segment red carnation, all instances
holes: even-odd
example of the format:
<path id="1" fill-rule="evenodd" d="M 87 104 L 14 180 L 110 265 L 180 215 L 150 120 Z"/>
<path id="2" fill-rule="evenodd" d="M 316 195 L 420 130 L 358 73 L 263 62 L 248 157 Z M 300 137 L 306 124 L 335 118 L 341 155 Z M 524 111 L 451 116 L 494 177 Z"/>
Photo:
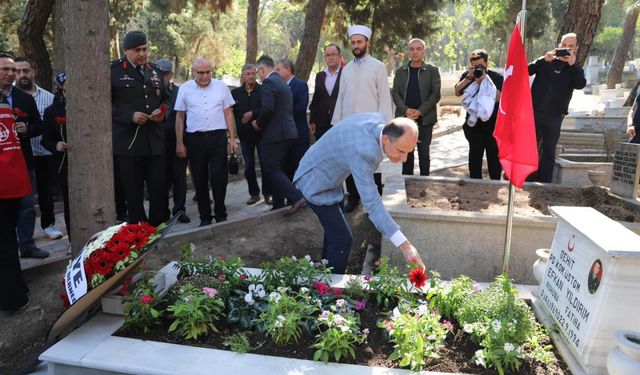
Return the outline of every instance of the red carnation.
<path id="1" fill-rule="evenodd" d="M 60 125 L 66 124 L 66 117 L 55 117 L 55 122 Z"/>
<path id="2" fill-rule="evenodd" d="M 329 285 L 325 283 L 320 281 L 315 281 L 314 286 L 315 290 L 322 296 L 326 296 L 330 294 L 332 289 Z"/>
<path id="3" fill-rule="evenodd" d="M 428 278 L 427 274 L 424 271 L 421 267 L 417 267 L 410 271 L 409 275 L 409 279 L 412 284 L 418 288 L 420 288 L 424 286 L 425 285 Z"/>
<path id="4" fill-rule="evenodd" d="M 240 278 L 241 281 L 247 280 L 248 278 L 249 277 L 245 274 L 240 274 L 239 278 Z"/>
<path id="5" fill-rule="evenodd" d="M 28 114 L 23 111 L 19 108 L 15 107 L 17 108 L 13 108 L 13 112 L 16 117 L 28 117 Z"/>
<path id="6" fill-rule="evenodd" d="M 225 279 L 225 275 L 224 274 L 220 274 L 218 277 L 219 280 L 223 280 Z"/>

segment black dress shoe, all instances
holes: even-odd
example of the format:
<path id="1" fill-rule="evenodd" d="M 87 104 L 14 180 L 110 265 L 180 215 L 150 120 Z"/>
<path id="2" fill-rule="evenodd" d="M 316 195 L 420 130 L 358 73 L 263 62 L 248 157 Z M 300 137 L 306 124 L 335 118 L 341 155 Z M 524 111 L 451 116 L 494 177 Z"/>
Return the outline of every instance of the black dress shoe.
<path id="1" fill-rule="evenodd" d="M 201 219 L 199 227 L 202 227 L 207 226 L 212 224 L 212 223 L 211 219 L 205 220 L 207 219 Z"/>
<path id="2" fill-rule="evenodd" d="M 33 258 L 42 259 L 46 258 L 50 255 L 49 252 L 37 248 L 21 253 L 21 258 Z"/>
<path id="3" fill-rule="evenodd" d="M 183 223 L 190 223 L 191 221 L 189 217 L 185 214 L 184 213 L 177 218 L 178 222 Z"/>
<path id="4" fill-rule="evenodd" d="M 299 210 L 307 206 L 307 202 L 304 198 L 300 198 L 297 202 L 294 203 L 291 207 L 284 215 L 285 216 L 290 216 L 297 212 Z"/>
<path id="5" fill-rule="evenodd" d="M 359 205 L 360 201 L 358 200 L 353 199 L 349 199 L 347 202 L 347 203 L 344 208 L 344 211 L 345 213 L 349 213 L 355 210 L 355 208 Z"/>

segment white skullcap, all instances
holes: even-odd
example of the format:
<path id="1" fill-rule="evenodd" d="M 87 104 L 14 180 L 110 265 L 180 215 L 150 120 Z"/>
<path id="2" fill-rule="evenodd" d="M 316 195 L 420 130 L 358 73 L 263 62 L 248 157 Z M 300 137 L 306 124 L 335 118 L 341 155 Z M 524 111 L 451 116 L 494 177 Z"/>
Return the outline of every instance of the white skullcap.
<path id="1" fill-rule="evenodd" d="M 350 38 L 354 35 L 362 35 L 369 39 L 371 38 L 372 31 L 369 27 L 362 25 L 354 25 L 349 28 L 348 31 L 349 38 Z"/>

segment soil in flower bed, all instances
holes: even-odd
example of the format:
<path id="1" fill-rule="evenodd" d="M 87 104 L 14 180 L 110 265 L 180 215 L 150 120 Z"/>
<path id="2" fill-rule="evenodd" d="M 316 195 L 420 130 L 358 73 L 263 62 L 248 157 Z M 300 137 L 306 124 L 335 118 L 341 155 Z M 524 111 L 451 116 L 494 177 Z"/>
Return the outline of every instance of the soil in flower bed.
<path id="1" fill-rule="evenodd" d="M 472 359 L 473 355 L 481 347 L 471 341 L 470 336 L 461 329 L 453 321 L 454 329 L 447 337 L 444 348 L 440 351 L 441 358 L 432 360 L 423 370 L 453 373 L 482 374 L 487 375 L 497 373 L 495 369 L 486 369 L 476 365 Z M 360 312 L 361 329 L 369 328 L 370 332 L 366 344 L 357 347 L 355 360 L 349 357 L 342 359 L 340 363 L 354 364 L 368 366 L 389 367 L 397 367 L 397 361 L 388 360 L 389 355 L 393 352 L 393 345 L 387 341 L 386 334 L 383 329 L 377 327 L 377 322 L 387 316 L 379 310 L 371 307 L 375 305 L 374 299 L 370 299 L 367 304 L 368 308 Z M 225 338 L 241 330 L 235 325 L 230 325 L 223 321 L 215 322 L 216 326 L 220 332 L 207 335 L 197 340 L 184 340 L 179 334 L 166 332 L 172 322 L 167 319 L 162 324 L 146 334 L 136 334 L 120 329 L 113 335 L 124 337 L 153 341 L 218 349 L 229 350 L 224 344 Z M 246 332 L 254 349 L 250 353 L 265 355 L 301 359 L 313 360 L 314 350 L 312 346 L 316 337 L 302 335 L 297 342 L 284 346 L 276 346 L 271 339 L 256 331 Z M 522 363 L 519 371 L 511 374 L 560 375 L 571 374 L 558 352 L 554 349 L 553 354 L 557 360 L 548 366 L 531 360 Z"/>
<path id="2" fill-rule="evenodd" d="M 406 184 L 407 199 L 410 207 L 444 210 L 496 213 L 506 213 L 508 197 L 508 185 L 478 184 L 462 182 L 438 182 L 407 179 Z M 640 211 L 638 207 L 609 195 L 606 189 L 599 187 L 525 186 L 523 190 L 517 192 L 515 203 L 515 213 L 524 216 L 550 216 L 549 206 L 581 206 L 592 207 L 615 221 L 640 222 Z"/>

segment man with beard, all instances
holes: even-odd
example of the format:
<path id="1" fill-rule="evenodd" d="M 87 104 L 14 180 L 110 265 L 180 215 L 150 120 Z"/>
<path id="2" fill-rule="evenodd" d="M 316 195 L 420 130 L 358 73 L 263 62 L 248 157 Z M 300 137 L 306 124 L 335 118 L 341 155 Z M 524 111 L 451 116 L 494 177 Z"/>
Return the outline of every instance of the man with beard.
<path id="1" fill-rule="evenodd" d="M 367 53 L 372 32 L 370 28 L 362 25 L 356 25 L 349 28 L 348 32 L 350 39 L 350 44 L 354 59 L 344 67 L 340 80 L 340 89 L 331 123 L 335 124 L 353 114 L 365 112 L 377 112 L 382 114 L 387 121 L 392 119 L 392 110 L 390 89 L 385 64 L 374 58 Z M 347 190 L 349 194 L 349 198 L 344 210 L 347 213 L 352 211 L 360 204 L 360 196 L 356 187 L 353 177 L 349 176 L 346 180 Z M 374 178 L 380 194 L 382 193 L 381 173 L 375 173 Z"/>
<path id="2" fill-rule="evenodd" d="M 31 139 L 31 146 L 34 158 L 35 177 L 35 183 L 37 191 L 39 207 L 41 212 L 40 223 L 45 235 L 51 239 L 61 239 L 64 234 L 54 227 L 55 219 L 53 208 L 53 186 L 55 182 L 54 172 L 55 168 L 54 155 L 41 145 L 42 136 L 38 136 Z M 43 118 L 45 109 L 53 103 L 53 94 L 45 90 L 34 83 L 35 70 L 34 67 L 26 57 L 18 57 L 15 59 L 16 71 L 16 75 L 15 86 L 22 91 L 31 95 L 34 99 L 41 118 Z"/>
<path id="3" fill-rule="evenodd" d="M 0 53 L 0 90 L 5 101 L 12 108 L 15 119 L 15 125 L 14 129 L 17 134 L 29 174 L 32 183 L 35 178 L 33 155 L 30 140 L 37 136 L 42 135 L 43 125 L 35 101 L 32 96 L 17 89 L 13 85 L 16 74 L 16 67 L 12 56 L 5 53 Z M 37 248 L 33 236 L 36 216 L 34 205 L 34 196 L 32 192 L 27 195 L 21 195 L 17 227 L 19 247 L 21 257 L 44 258 L 49 256 L 48 252 Z"/>

